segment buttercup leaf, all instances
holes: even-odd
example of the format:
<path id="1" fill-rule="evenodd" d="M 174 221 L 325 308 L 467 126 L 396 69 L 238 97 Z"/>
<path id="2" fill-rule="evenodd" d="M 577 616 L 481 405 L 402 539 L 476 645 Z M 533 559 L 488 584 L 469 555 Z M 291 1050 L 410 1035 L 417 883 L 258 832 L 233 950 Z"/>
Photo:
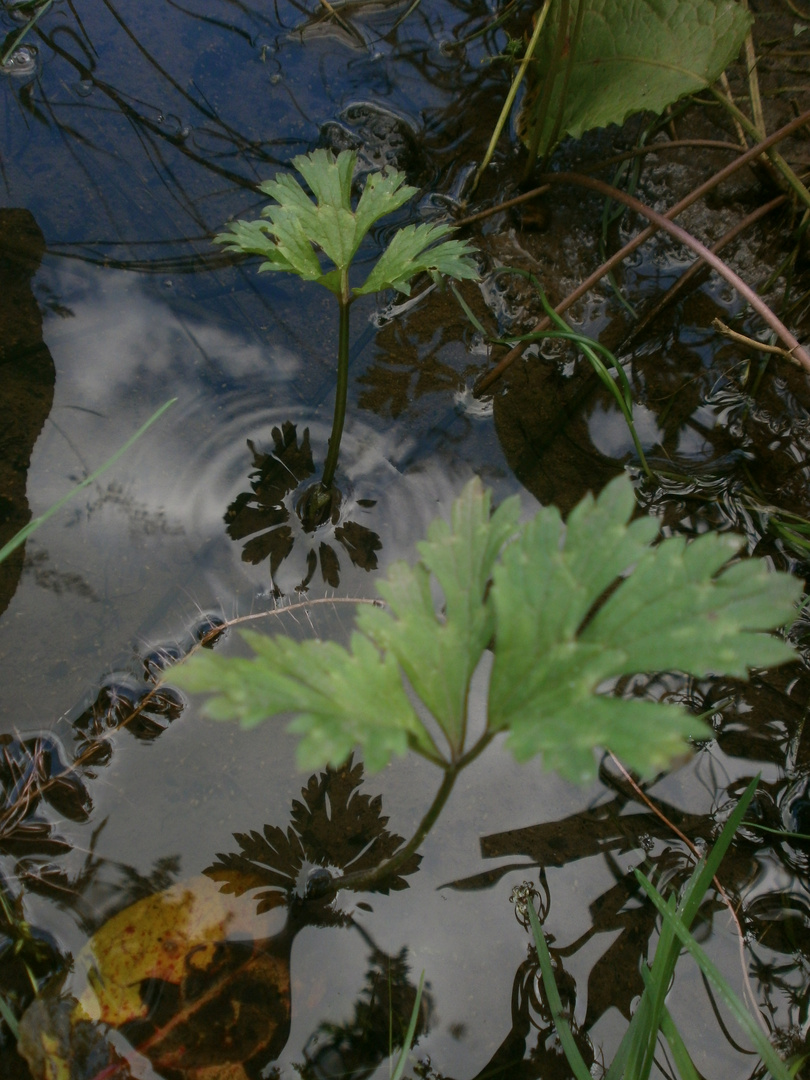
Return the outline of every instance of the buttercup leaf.
<path id="1" fill-rule="evenodd" d="M 698 676 L 721 673 L 745 678 L 749 668 L 775 666 L 796 657 L 787 643 L 761 631 L 789 622 L 799 596 L 798 582 L 788 575 L 771 573 L 760 560 L 747 560 L 717 572 L 739 549 L 743 541 L 738 537 L 709 533 L 687 545 L 680 539 L 669 540 L 650 550 L 633 573 L 630 589 L 623 585 L 606 601 L 582 635 L 582 641 L 608 640 L 627 657 L 614 674 L 642 671 L 681 670 Z"/>
<path id="2" fill-rule="evenodd" d="M 376 608 L 366 608 L 358 612 L 357 626 L 382 649 L 393 653 L 417 693 L 433 714 L 455 751 L 459 752 L 463 743 L 469 681 L 494 630 L 493 612 L 485 602 L 487 585 L 501 547 L 517 528 L 519 509 L 517 497 L 505 501 L 490 519 L 490 492 L 485 492 L 479 480 L 473 480 L 454 504 L 451 525 L 437 519 L 429 528 L 428 540 L 419 544 L 421 562 L 414 569 L 401 562 L 392 567 L 387 581 L 378 586 L 392 613 Z M 444 592 L 444 614 L 437 614 L 429 585 L 431 572 Z"/>
<path id="3" fill-rule="evenodd" d="M 198 653 L 176 671 L 175 683 L 183 689 L 214 692 L 205 709 L 213 719 L 236 719 L 245 727 L 252 727 L 271 716 L 289 712 L 296 715 L 288 729 L 302 736 L 297 757 L 302 769 L 317 768 L 325 764 L 341 765 L 356 746 L 363 746 L 367 770 L 375 772 L 387 764 L 392 755 L 404 755 L 411 740 L 424 746 L 428 737 L 404 691 L 401 675 L 392 655 L 383 656 L 366 637 L 352 635 L 350 651 L 334 643 L 315 640 L 298 643 L 282 637 L 271 638 L 244 630 L 242 636 L 256 655 L 252 660 Z"/>
<path id="4" fill-rule="evenodd" d="M 336 159 L 329 150 L 321 149 L 294 158 L 292 163 L 305 180 L 314 196 L 315 202 L 293 176 L 283 173 L 261 184 L 259 189 L 273 201 L 263 209 L 260 221 L 233 221 L 214 240 L 231 250 L 265 257 L 260 269 L 294 273 L 306 280 L 316 281 L 346 301 L 349 297 L 347 273 L 352 260 L 374 222 L 398 209 L 413 196 L 417 190 L 405 183 L 405 175 L 398 171 L 369 173 L 355 211 L 352 207 L 352 180 L 357 154 L 343 150 Z M 470 256 L 473 250 L 466 241 L 453 240 L 437 243 L 454 230 L 446 225 L 421 224 L 400 229 L 361 287 L 350 290 L 352 295 L 363 295 L 392 287 L 409 294 L 411 277 L 422 271 L 445 274 L 460 279 L 474 279 L 479 276 Z M 333 266 L 323 267 L 315 251 L 321 250 Z"/>
<path id="5" fill-rule="evenodd" d="M 749 668 L 783 663 L 795 656 L 789 646 L 769 632 L 789 622 L 801 592 L 801 582 L 754 559 L 727 564 L 740 548 L 739 538 L 710 534 L 689 544 L 676 537 L 651 546 L 658 529 L 654 519 L 630 520 L 636 507 L 631 484 L 622 476 L 606 487 L 597 500 L 587 496 L 563 522 L 555 507 L 542 508 L 530 522 L 518 526 L 518 501 L 511 498 L 490 514 L 490 496 L 476 479 L 454 504 L 450 523 L 434 521 L 414 567 L 397 562 L 379 587 L 389 609 L 363 607 L 348 651 L 334 644 L 245 635 L 257 656 L 252 662 L 199 654 L 180 673 L 180 686 L 216 692 L 207 709 L 212 716 L 236 717 L 248 726 L 280 711 L 297 713 L 290 729 L 304 736 L 300 755 L 303 765 L 337 764 L 359 745 L 370 768 L 377 768 L 410 746 L 433 760 L 442 757 L 403 689 L 401 671 L 448 740 L 446 763 L 458 762 L 465 750 L 469 682 L 486 648 L 495 650 L 488 696 L 488 733 L 508 731 L 507 744 L 520 761 L 541 753 L 546 766 L 579 783 L 596 775 L 595 749 L 610 748 L 641 774 L 658 771 L 684 748 L 685 740 L 711 734 L 703 722 L 678 706 L 611 696 L 610 689 L 621 675 L 665 671 L 745 677 Z"/>
<path id="6" fill-rule="evenodd" d="M 406 295 L 410 295 L 410 281 L 417 273 L 426 272 L 445 274 L 456 279 L 476 280 L 479 275 L 471 257 L 474 250 L 467 241 L 455 240 L 446 240 L 439 244 L 435 242 L 453 231 L 452 227 L 445 225 L 421 224 L 407 226 L 396 233 L 362 286 L 353 290 L 356 295 L 372 293 L 388 288 L 394 288 Z"/>
<path id="7" fill-rule="evenodd" d="M 784 662 L 795 655 L 785 643 L 764 633 L 789 621 L 800 592 L 800 583 L 786 574 L 769 573 L 765 564 L 752 560 L 718 573 L 742 542 L 736 537 L 708 535 L 688 545 L 676 538 L 648 547 L 657 527 L 649 518 L 626 524 L 635 503 L 625 477 L 612 482 L 595 502 L 589 497 L 577 506 L 564 526 L 555 508 L 543 508 L 495 568 L 491 597 L 496 613 L 496 654 L 488 697 L 490 725 L 510 730 L 509 744 L 520 759 L 542 752 L 545 764 L 579 782 L 595 776 L 595 760 L 585 747 L 624 748 L 625 760 L 643 774 L 658 770 L 682 738 L 707 736 L 707 727 L 684 711 L 641 701 L 622 701 L 599 695 L 601 685 L 624 674 L 675 670 L 698 675 L 713 673 L 746 676 L 748 668 Z"/>

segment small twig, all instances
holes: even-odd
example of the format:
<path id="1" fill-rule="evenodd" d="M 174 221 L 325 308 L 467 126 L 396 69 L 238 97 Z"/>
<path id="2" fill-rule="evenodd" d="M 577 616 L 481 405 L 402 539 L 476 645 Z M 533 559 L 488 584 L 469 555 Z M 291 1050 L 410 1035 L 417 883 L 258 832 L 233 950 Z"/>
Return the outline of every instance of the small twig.
<path id="1" fill-rule="evenodd" d="M 542 179 L 552 183 L 573 183 L 596 191 L 623 203 L 631 209 L 642 215 L 694 251 L 713 269 L 726 279 L 782 340 L 796 360 L 810 372 L 810 354 L 755 291 L 748 285 L 717 256 L 685 230 L 663 215 L 659 214 L 640 201 L 620 190 L 597 179 L 579 174 L 563 172 L 546 176 Z"/>
<path id="2" fill-rule="evenodd" d="M 749 96 L 754 124 L 760 134 L 760 138 L 765 137 L 766 129 L 759 85 L 757 67 L 758 63 L 751 29 L 749 29 L 745 41 L 746 66 L 749 85 Z M 748 11 L 749 7 L 747 0 L 742 0 L 743 5 Z"/>
<path id="3" fill-rule="evenodd" d="M 54 778 L 48 778 L 40 783 L 34 782 L 39 770 L 34 769 L 26 780 L 24 788 L 15 801 L 2 808 L 0 815 L 0 836 L 6 835 L 20 823 L 33 799 L 39 797 L 67 776 L 77 773 L 91 760 L 95 748 L 92 744 Z M 292 604 L 227 620 L 213 628 L 198 641 L 187 655 L 191 655 L 207 645 L 227 629 L 249 622 L 273 616 L 278 617 L 317 606 L 342 604 L 383 606 L 383 601 L 371 598 L 343 597 L 325 597 L 305 600 Z M 171 667 L 148 693 L 140 700 L 136 708 L 106 733 L 109 737 L 126 728 L 148 705 L 163 686 L 170 681 Z M 12 768 L 13 764 L 8 752 L 4 751 L 7 768 Z"/>
<path id="4" fill-rule="evenodd" d="M 329 14 L 345 31 L 362 45 L 366 44 L 361 34 L 350 24 L 345 21 L 331 3 L 327 0 L 320 0 L 320 2 Z"/>
<path id="5" fill-rule="evenodd" d="M 768 345 L 748 336 L 733 330 L 719 318 L 715 318 L 712 322 L 712 327 L 729 339 L 761 352 L 782 356 L 795 364 L 799 363 L 790 352 L 778 346 Z"/>
<path id="6" fill-rule="evenodd" d="M 639 321 L 622 340 L 620 349 L 625 350 L 644 332 L 646 328 L 667 306 L 671 304 L 705 265 L 701 259 L 697 259 L 677 280 L 650 308 L 646 310 Z M 717 254 L 741 233 L 778 207 L 784 204 L 788 196 L 782 195 L 761 206 L 741 220 L 724 234 L 710 249 L 713 253 Z"/>
<path id="7" fill-rule="evenodd" d="M 551 188 L 551 184 L 545 184 L 539 187 L 483 210 L 455 221 L 453 227 L 462 227 L 484 219 L 500 212 L 534 199 L 548 192 Z"/>

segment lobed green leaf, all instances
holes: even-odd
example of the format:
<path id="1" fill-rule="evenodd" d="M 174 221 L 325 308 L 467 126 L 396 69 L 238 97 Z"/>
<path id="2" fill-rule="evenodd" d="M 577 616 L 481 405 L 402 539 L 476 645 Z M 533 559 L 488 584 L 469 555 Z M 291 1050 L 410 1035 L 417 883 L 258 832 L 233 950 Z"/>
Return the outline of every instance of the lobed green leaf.
<path id="1" fill-rule="evenodd" d="M 397 232 L 363 284 L 352 290 L 357 296 L 377 292 L 387 288 L 394 288 L 406 295 L 410 295 L 410 281 L 417 273 L 424 272 L 443 274 L 458 280 L 476 280 L 479 275 L 471 256 L 475 250 L 465 240 L 446 240 L 440 243 L 435 242 L 454 231 L 450 225 L 425 224 L 406 226 Z"/>
<path id="2" fill-rule="evenodd" d="M 717 573 L 743 543 L 740 537 L 709 533 L 686 545 L 682 539 L 670 539 L 647 552 L 630 579 L 607 599 L 583 634 L 582 641 L 608 640 L 626 657 L 613 673 L 617 675 L 643 671 L 678 670 L 697 675 L 724 674 L 747 678 L 748 668 L 774 666 L 796 657 L 789 644 L 765 632 L 790 621 L 801 592 L 800 582 L 786 574 L 771 573 L 761 560 L 746 560 Z"/>
<path id="3" fill-rule="evenodd" d="M 215 237 L 215 242 L 225 244 L 229 250 L 262 255 L 266 260 L 260 269 L 289 272 L 321 284 L 340 296 L 345 275 L 357 250 L 373 224 L 382 217 L 398 209 L 415 194 L 416 189 L 405 184 L 405 175 L 397 171 L 370 174 L 367 178 L 356 209 L 352 210 L 352 180 L 357 157 L 353 151 L 343 151 L 335 158 L 330 151 L 319 149 L 312 153 L 294 158 L 292 163 L 307 183 L 314 200 L 294 176 L 282 173 L 260 185 L 260 190 L 273 201 L 264 208 L 259 221 L 235 221 Z M 457 265 L 461 268 L 460 276 L 470 276 L 466 262 L 462 257 L 468 247 L 457 244 L 438 254 L 438 260 L 452 273 Z M 433 243 L 449 230 L 446 226 L 430 226 Z M 333 267 L 322 267 L 316 250 L 322 251 Z M 407 267 L 399 261 L 400 277 Z M 421 268 L 419 263 L 411 274 Z"/>
<path id="4" fill-rule="evenodd" d="M 395 656 L 415 690 L 439 724 L 455 754 L 461 751 L 464 737 L 469 681 L 494 631 L 493 613 L 486 601 L 487 586 L 502 545 L 513 535 L 518 525 L 519 505 L 517 498 L 507 499 L 490 517 L 490 495 L 477 479 L 470 482 L 454 505 L 450 524 L 438 519 L 429 528 L 428 539 L 417 546 L 422 560 L 415 568 L 399 562 L 390 571 L 387 581 L 379 584 L 377 589 L 388 603 L 389 611 L 367 607 L 358 612 L 357 626 L 381 649 Z M 443 593 L 444 615 L 437 614 L 431 590 L 430 575 L 434 575 Z"/>
<path id="5" fill-rule="evenodd" d="M 665 540 L 656 547 L 648 546 L 658 528 L 652 518 L 627 523 L 635 504 L 625 477 L 606 486 L 598 500 L 586 498 L 572 512 L 565 526 L 555 508 L 543 508 L 495 566 L 491 598 L 496 614 L 496 651 L 489 692 L 489 724 L 495 729 L 509 729 L 508 744 L 520 760 L 542 752 L 545 765 L 581 782 L 594 776 L 596 767 L 590 748 L 610 748 L 643 774 L 655 773 L 685 738 L 706 737 L 708 728 L 688 713 L 637 700 L 622 701 L 599 694 L 603 685 L 621 675 L 676 670 L 698 675 L 713 673 L 745 677 L 749 667 L 779 664 L 795 656 L 789 646 L 766 632 L 789 621 L 801 591 L 800 583 L 786 574 L 771 573 L 763 563 L 751 559 L 717 573 L 740 548 L 740 538 L 710 534 L 687 545 L 680 539 Z"/>
<path id="6" fill-rule="evenodd" d="M 360 745 L 372 770 L 411 746 L 435 761 L 439 753 L 403 686 L 402 673 L 448 739 L 451 762 L 464 753 L 469 685 L 483 652 L 495 642 L 488 705 L 488 730 L 507 730 L 507 743 L 519 761 L 542 753 L 545 766 L 579 783 L 591 779 L 596 772 L 595 748 L 609 748 L 642 775 L 661 770 L 684 748 L 685 740 L 710 734 L 703 722 L 678 706 L 612 696 L 606 690 L 621 675 L 672 670 L 745 676 L 749 667 L 778 664 L 795 656 L 789 646 L 768 632 L 790 620 L 801 590 L 800 582 L 753 559 L 727 564 L 741 546 L 737 538 L 711 534 L 690 543 L 670 538 L 651 548 L 658 524 L 648 517 L 632 521 L 635 502 L 631 485 L 623 476 L 577 506 L 564 523 L 555 507 L 542 508 L 531 522 L 519 527 L 519 501 L 510 498 L 491 514 L 490 494 L 474 479 L 454 504 L 450 522 L 434 521 L 419 548 L 418 564 L 395 563 L 378 587 L 389 609 L 362 607 L 349 651 L 332 643 L 243 635 L 256 655 L 252 661 L 200 654 L 178 669 L 178 686 L 215 694 L 206 707 L 212 717 L 235 717 L 248 727 L 280 712 L 295 713 L 290 729 L 302 736 L 299 758 L 303 768 L 339 763 Z"/>
<path id="7" fill-rule="evenodd" d="M 255 654 L 253 660 L 198 653 L 173 671 L 173 681 L 184 690 L 213 693 L 204 710 L 212 719 L 235 719 L 248 729 L 274 715 L 290 712 L 296 714 L 288 729 L 302 737 L 298 751 L 299 766 L 306 771 L 326 764 L 341 765 L 356 746 L 362 746 L 369 771 L 381 769 L 393 755 L 405 755 L 411 739 L 419 745 L 429 744 L 428 737 L 404 691 L 400 672 L 392 656 L 382 656 L 369 640 L 356 633 L 352 635 L 350 651 L 334 643 L 316 640 L 301 642 L 244 631 L 241 635 Z"/>

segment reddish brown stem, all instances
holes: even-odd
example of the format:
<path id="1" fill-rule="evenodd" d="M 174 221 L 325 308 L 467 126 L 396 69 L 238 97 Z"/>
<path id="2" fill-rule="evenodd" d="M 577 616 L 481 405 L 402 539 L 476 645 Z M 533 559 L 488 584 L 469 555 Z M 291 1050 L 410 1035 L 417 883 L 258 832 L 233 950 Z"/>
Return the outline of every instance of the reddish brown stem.
<path id="1" fill-rule="evenodd" d="M 624 351 L 639 337 L 654 319 L 683 292 L 688 284 L 701 269 L 703 265 L 702 259 L 698 259 L 689 268 L 643 315 L 640 321 L 630 331 L 622 341 L 621 347 Z M 787 199 L 787 195 L 780 195 L 753 211 L 725 233 L 710 249 L 713 253 L 717 254 L 745 230 L 783 204 Z"/>
<path id="2" fill-rule="evenodd" d="M 724 277 L 761 317 L 783 342 L 790 354 L 810 372 L 810 354 L 755 291 L 748 285 L 717 256 L 689 233 L 666 217 L 658 213 L 625 192 L 595 178 L 575 173 L 559 173 L 543 178 L 550 183 L 571 183 L 594 190 L 627 206 L 643 216 L 697 253 L 704 262 Z"/>
<path id="3" fill-rule="evenodd" d="M 740 156 L 673 206 L 664 217 L 668 220 L 675 217 L 743 166 L 756 159 L 771 146 L 782 140 L 810 121 L 810 109 Z M 646 228 L 604 263 L 556 307 L 557 314 L 562 314 L 645 241 L 658 229 L 656 224 Z M 523 352 L 528 345 L 521 343 L 508 352 L 492 370 L 479 379 L 474 389 L 475 396 L 481 396 Z M 540 333 L 548 327 L 550 320 L 545 316 L 530 333 Z M 556 173 L 554 178 L 540 177 L 541 181 L 556 180 Z"/>

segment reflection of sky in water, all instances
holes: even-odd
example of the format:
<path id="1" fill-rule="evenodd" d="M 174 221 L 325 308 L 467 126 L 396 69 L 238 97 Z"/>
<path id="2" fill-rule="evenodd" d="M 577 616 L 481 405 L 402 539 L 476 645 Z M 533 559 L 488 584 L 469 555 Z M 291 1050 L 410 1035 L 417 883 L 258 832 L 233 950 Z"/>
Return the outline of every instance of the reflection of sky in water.
<path id="1" fill-rule="evenodd" d="M 629 429 L 623 416 L 616 406 L 607 407 L 597 402 L 588 419 L 588 432 L 594 447 L 605 456 L 620 461 L 628 454 L 635 455 L 635 449 Z M 641 403 L 635 402 L 633 406 L 633 418 L 636 431 L 643 448 L 648 451 L 660 441 L 662 434 L 656 422 L 655 414 Z"/>
<path id="2" fill-rule="evenodd" d="M 42 529 L 28 545 L 29 565 L 0 628 L 0 664 L 21 674 L 4 682 L 0 704 L 20 726 L 40 726 L 47 687 L 50 716 L 66 710 L 136 640 L 178 631 L 200 609 L 218 608 L 229 614 L 266 594 L 271 584 L 266 563 L 253 567 L 241 560 L 242 546 L 227 539 L 223 517 L 229 504 L 248 488 L 253 457 L 246 440 L 267 451 L 273 448 L 272 430 L 287 421 L 309 430 L 316 470 L 322 467 L 330 427 L 334 380 L 329 323 L 305 349 L 297 348 L 280 304 L 267 331 L 244 330 L 213 315 L 213 305 L 189 303 L 187 291 L 179 301 L 165 285 L 132 273 L 46 263 L 34 283 L 38 296 L 55 297 L 63 314 L 46 317 L 44 335 L 57 370 L 54 406 L 33 455 L 27 486 L 34 514 L 42 511 L 113 453 L 170 396 L 179 400 L 127 455 Z M 412 552 L 414 543 L 475 470 L 515 490 L 488 422 L 431 399 L 395 422 L 353 406 L 353 386 L 337 481 L 345 497 L 344 513 L 380 535 L 379 567 Z M 307 575 L 307 538 L 300 536 L 275 581 L 287 594 Z M 338 546 L 341 593 L 370 595 L 375 575 L 354 567 Z M 358 305 L 353 331 L 365 348 L 353 360 L 352 378 L 374 359 L 373 335 L 363 329 L 370 312 Z M 42 684 L 34 706 L 27 673 L 35 669 Z M 325 589 L 319 573 L 310 584 L 312 596 Z M 331 537 L 317 532 L 310 542 L 316 548 Z"/>
<path id="3" fill-rule="evenodd" d="M 310 427 L 313 450 L 321 462 L 329 425 L 330 391 L 306 405 L 306 363 L 288 344 L 236 332 L 204 311 L 173 308 L 148 279 L 107 271 L 56 272 L 48 266 L 41 279 L 74 315 L 47 320 L 44 335 L 57 367 L 56 401 L 34 455 L 28 486 L 35 512 L 63 492 L 71 479 L 109 455 L 168 395 L 179 395 L 173 410 L 93 489 L 44 529 L 35 546 L 56 572 L 78 574 L 94 595 L 44 589 L 29 570 L 0 625 L 3 669 L 16 674 L 3 682 L 3 713 L 23 730 L 47 727 L 141 639 L 176 633 L 203 607 L 249 608 L 268 583 L 264 570 L 241 562 L 241 546 L 228 541 L 222 517 L 230 499 L 245 489 L 252 461 L 247 438 L 270 446 L 272 427 L 288 419 Z M 425 969 L 436 1008 L 432 1026 L 417 1048 L 455 1076 L 475 1076 L 510 1032 L 513 981 L 529 950 L 528 936 L 515 920 L 509 890 L 538 873 L 525 856 L 483 860 L 480 838 L 572 815 L 603 795 L 599 786 L 584 792 L 542 772 L 537 762 L 521 768 L 497 744 L 467 771 L 423 850 L 423 862 L 402 893 L 362 898 L 372 910 L 352 909 L 379 947 L 392 954 L 407 944 L 413 980 Z M 122 737 L 113 762 L 91 783 L 96 812 L 87 826 L 71 826 L 71 836 L 87 847 L 96 824 L 108 818 L 96 841 L 96 855 L 113 861 L 83 898 L 90 911 L 103 911 L 111 901 L 116 859 L 148 873 L 157 857 L 182 853 L 180 877 L 198 872 L 219 852 L 234 850 L 233 833 L 285 823 L 305 778 L 294 770 L 292 742 L 272 723 L 248 733 L 206 721 L 190 709 L 151 744 Z M 499 480 L 498 499 L 517 487 L 504 467 L 487 419 L 477 420 L 462 406 L 436 411 L 425 396 L 397 421 L 350 407 L 342 476 L 350 499 L 377 499 L 369 518 L 382 537 L 381 566 L 413 552 L 413 543 L 474 471 Z M 347 1021 L 367 967 L 369 953 L 352 930 L 307 928 L 298 935 L 292 953 L 293 1004 L 292 1033 L 278 1065 L 287 1077 L 319 1023 Z M 549 872 L 551 933 L 564 945 L 587 933 L 594 905 L 614 887 L 613 870 L 600 855 Z M 399 762 L 367 783 L 398 833 L 410 836 L 439 782 L 438 770 L 418 760 Z M 700 776 L 706 760 L 699 758 L 669 782 L 668 798 L 684 807 L 710 810 L 712 788 Z M 576 978 L 584 1009 L 589 968 L 614 940 L 611 933 L 598 935 L 566 959 L 566 971 Z M 615 454 L 627 436 L 622 417 L 605 413 L 590 429 L 598 448 Z M 315 611 L 312 625 L 325 638 L 344 636 L 352 622 L 349 610 L 337 608 Z M 492 862 L 514 867 L 490 887 L 464 891 L 439 887 L 492 869 Z M 82 943 L 73 916 L 48 909 L 45 919 L 74 950 Z M 371 593 L 374 577 L 347 569 L 345 591 Z M 609 1047 L 622 1023 L 606 1014 L 596 1033 Z M 747 767 L 714 752 L 729 777 Z M 357 357 L 352 379 L 372 361 L 373 345 Z M 636 415 L 645 443 L 656 435 L 641 410 Z M 304 617 L 284 631 L 308 636 L 314 631 Z M 478 680 L 473 722 L 481 723 L 483 681 Z M 620 861 L 624 871 L 638 860 L 630 851 Z M 726 1044 L 717 1044 L 718 1065 L 725 1066 Z M 692 993 L 688 974 L 676 991 Z"/>

